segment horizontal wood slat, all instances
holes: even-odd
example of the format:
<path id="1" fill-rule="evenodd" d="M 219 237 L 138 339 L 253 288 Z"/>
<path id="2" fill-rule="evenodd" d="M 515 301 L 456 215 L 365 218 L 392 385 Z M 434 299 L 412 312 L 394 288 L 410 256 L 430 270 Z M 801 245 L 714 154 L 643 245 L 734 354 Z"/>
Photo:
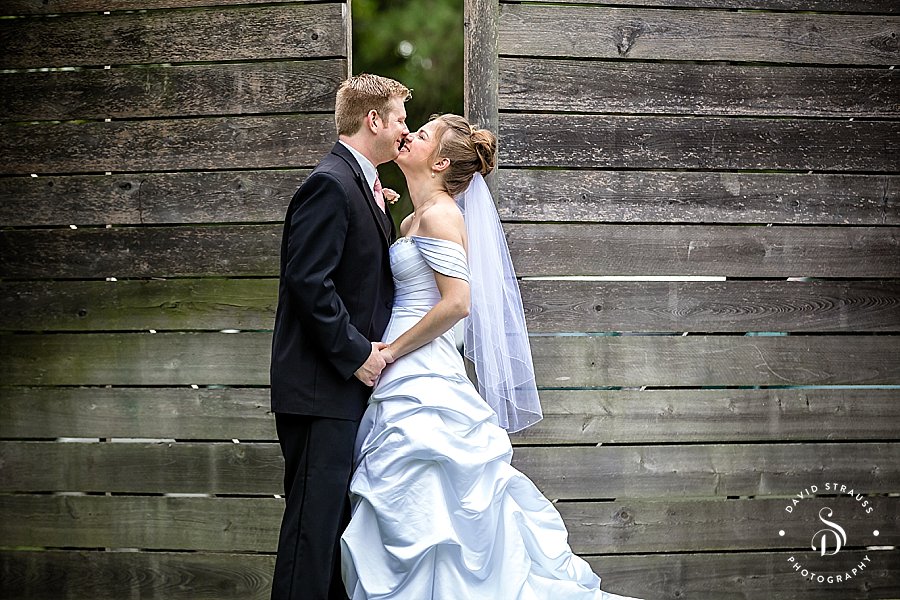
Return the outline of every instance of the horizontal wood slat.
<path id="1" fill-rule="evenodd" d="M 533 333 L 584 332 L 864 332 L 900 332 L 900 284 L 897 280 L 672 282 L 527 280 L 520 282 L 528 330 Z M 6 282 L 0 284 L 0 331 L 39 331 L 257 330 L 273 328 L 278 286 L 277 279 L 204 279 L 171 280 Z"/>
<path id="2" fill-rule="evenodd" d="M 118 600 L 122 589 L 135 590 L 146 600 L 268 600 L 275 556 L 270 554 L 183 553 L 157 552 L 148 553 L 87 551 L 0 551 L 0 569 L 20 600 L 53 599 L 60 588 L 66 588 L 68 600 Z M 874 554 L 868 551 L 846 550 L 840 554 L 848 565 L 859 564 L 867 554 L 875 565 L 866 569 L 867 576 L 854 578 L 839 585 L 815 587 L 792 571 L 788 562 L 791 552 L 711 553 L 630 555 L 587 557 L 593 569 L 603 577 L 602 590 L 623 594 L 636 594 L 643 598 L 709 600 L 736 598 L 743 600 L 872 600 L 896 598 L 900 589 L 900 560 L 895 559 L 897 551 Z"/>
<path id="3" fill-rule="evenodd" d="M 553 281 L 524 281 L 520 283 L 529 332 L 534 333 L 577 332 L 775 332 L 900 332 L 900 281 L 754 281 L 715 282 L 617 282 Z"/>
<path id="4" fill-rule="evenodd" d="M 612 8 L 592 6 L 555 6 L 520 4 L 500 4 L 499 53 L 503 55 L 647 59 L 659 60 L 734 61 L 874 65 L 895 65 L 900 57 L 900 18 L 891 16 L 801 14 L 753 12 Z"/>
<path id="5" fill-rule="evenodd" d="M 872 171 L 897 172 L 900 166 L 900 122 L 848 121 L 801 119 L 570 115 L 501 113 L 499 159 L 501 166 L 514 167 L 541 166 L 545 167 L 744 170 L 749 169 L 784 170 Z"/>
<path id="6" fill-rule="evenodd" d="M 648 386 L 857 385 L 890 385 L 900 383 L 900 363 L 894 350 L 899 342 L 896 335 L 814 336 L 625 336 L 535 336 L 531 340 L 538 385 L 547 387 Z M 36 334 L 7 336 L 0 351 L 0 379 L 7 385 L 268 385 L 271 335 L 267 333 L 130 333 L 126 334 Z"/>
<path id="7" fill-rule="evenodd" d="M 67 225 L 212 223 L 282 221 L 291 198 L 310 171 L 306 170 L 158 173 L 64 176 L 20 177 L 0 178 L 0 222 L 7 226 Z"/>
<path id="8" fill-rule="evenodd" d="M 796 494 L 813 482 L 839 482 L 868 494 L 897 493 L 900 479 L 900 445 L 887 443 L 843 443 L 614 446 L 586 447 L 517 447 L 512 464 L 530 477 L 549 499 L 683 498 Z M 5 492 L 58 491 L 237 494 L 267 495 L 282 493 L 283 461 L 279 445 L 272 443 L 69 443 L 0 441 L 0 455 L 5 463 L 0 489 Z"/>
<path id="9" fill-rule="evenodd" d="M 757 227 L 662 225 L 506 224 L 507 238 L 518 276 L 623 275 L 764 277 L 827 277 L 900 278 L 900 230 L 895 227 Z M 49 229 L 0 231 L 0 252 L 5 259 L 0 268 L 0 278 L 43 278 L 166 277 L 207 275 L 230 276 L 270 276 L 277 275 L 282 228 L 281 224 L 185 227 Z"/>
<path id="10" fill-rule="evenodd" d="M 0 47 L 5 48 L 0 58 L 0 67 L 7 69 L 77 66 L 91 66 L 264 59 L 333 57 L 346 55 L 346 35 L 344 5 L 336 3 L 258 7 L 245 7 L 201 10 L 93 15 L 68 15 L 50 19 L 38 18 L 0 20 Z"/>
<path id="11" fill-rule="evenodd" d="M 299 167 L 315 165 L 334 143 L 334 124 L 331 115 L 307 115 L 199 118 L 127 122 L 123 121 L 0 126 L 0 172 L 8 174 L 43 174 L 172 170 Z"/>
<path id="12" fill-rule="evenodd" d="M 873 13 L 900 13 L 900 7 L 891 0 L 544 0 L 545 4 L 559 3 L 570 4 L 592 4 L 636 6 L 692 8 L 736 9 L 750 9 L 788 11 L 831 11 Z M 35 2 L 39 0 L 15 0 L 19 2 L 25 1 Z M 509 0 L 501 0 L 503 4 Z"/>
<path id="13" fill-rule="evenodd" d="M 71 71 L 9 73 L 0 75 L 5 102 L 0 107 L 0 119 L 12 121 L 163 117 L 327 111 L 334 110 L 335 91 L 347 72 L 346 59 L 331 59 L 296 62 L 260 62 L 248 64 L 190 65 L 185 66 L 102 69 Z"/>
<path id="14" fill-rule="evenodd" d="M 866 389 L 670 390 L 543 390 L 540 394 L 544 418 L 539 423 L 512 436 L 514 444 L 574 444 L 751 441 L 790 441 L 887 440 L 900 438 L 896 425 L 900 416 L 900 390 Z"/>
<path id="15" fill-rule="evenodd" d="M 225 226 L 166 228 L 110 228 L 67 230 L 14 230 L 0 233 L 0 254 L 15 257 L 0 267 L 0 276 L 11 277 L 102 278 L 107 277 L 156 277 L 206 275 L 277 275 L 282 225 L 244 226 Z"/>
<path id="16" fill-rule="evenodd" d="M 603 225 L 507 224 L 504 228 L 518 276 L 587 275 L 607 276 L 622 275 L 765 277 L 897 277 L 900 273 L 900 229 L 884 227 L 823 228 L 786 226 L 774 227 L 749 227 L 673 225 Z"/>
<path id="17" fill-rule="evenodd" d="M 267 4 L 284 3 L 315 2 L 334 2 L 345 3 L 340 0 L 8 0 L 1 5 L 0 14 L 8 15 L 55 14 L 81 12 L 92 12 L 178 8 L 188 8 L 230 5 Z M 865 0 L 869 2 L 877 2 L 883 0 Z M 827 2 L 840 0 L 824 0 Z"/>
<path id="18" fill-rule="evenodd" d="M 597 112 L 604 113 L 660 113 L 702 115 L 854 117 L 896 118 L 900 113 L 897 88 L 900 76 L 896 70 L 881 69 L 787 67 L 676 63 L 651 63 L 501 58 L 499 62 L 499 106 L 500 110 Z"/>
<path id="19" fill-rule="evenodd" d="M 0 438 L 145 438 L 191 440 L 260 440 L 273 442 L 277 440 L 274 417 L 270 410 L 269 388 L 204 389 L 174 388 L 20 388 L 4 388 L 0 401 L 0 412 L 6 416 L 0 422 Z"/>
<path id="20" fill-rule="evenodd" d="M 8 588 L 16 590 L 15 600 L 48 600 L 56 598 L 60 590 L 65 590 L 66 600 L 121 600 L 124 590 L 143 600 L 269 600 L 275 554 L 246 554 L 187 552 L 180 553 L 116 551 L 0 551 L 0 571 Z"/>
<path id="21" fill-rule="evenodd" d="M 544 417 L 543 421 L 511 437 L 515 445 L 633 443 L 653 443 L 786 441 L 897 440 L 900 436 L 896 424 L 900 418 L 900 391 L 889 389 L 823 389 L 703 390 L 545 390 L 540 393 Z M 7 388 L 0 398 L 0 438 L 145 438 L 192 440 L 276 440 L 274 418 L 269 411 L 269 389 L 261 388 L 205 389 L 167 388 Z"/>
<path id="22" fill-rule="evenodd" d="M 506 169 L 499 178 L 498 212 L 504 221 L 557 221 L 731 223 L 763 223 L 839 225 L 900 225 L 900 177 L 893 175 L 671 172 L 659 171 L 598 171 L 578 170 Z"/>
<path id="23" fill-rule="evenodd" d="M 578 554 L 607 554 L 649 552 L 789 549 L 809 540 L 795 532 L 798 523 L 816 523 L 817 503 L 825 502 L 841 519 L 841 526 L 854 534 L 851 547 L 884 546 L 900 541 L 900 498 L 877 497 L 859 501 L 850 496 L 800 502 L 791 514 L 783 510 L 791 501 L 783 499 L 593 502 L 558 503 L 557 507 L 569 530 L 571 547 Z M 10 545 L 84 548 L 109 547 L 175 550 L 261 551 L 270 553 L 276 546 L 284 502 L 280 499 L 71 496 L 37 496 L 19 495 L 0 497 L 0 513 L 3 517 L 4 540 Z M 793 535 L 778 537 L 778 528 L 788 528 Z M 880 536 L 874 536 L 872 524 L 877 522 Z M 868 515 L 861 502 L 876 509 Z"/>

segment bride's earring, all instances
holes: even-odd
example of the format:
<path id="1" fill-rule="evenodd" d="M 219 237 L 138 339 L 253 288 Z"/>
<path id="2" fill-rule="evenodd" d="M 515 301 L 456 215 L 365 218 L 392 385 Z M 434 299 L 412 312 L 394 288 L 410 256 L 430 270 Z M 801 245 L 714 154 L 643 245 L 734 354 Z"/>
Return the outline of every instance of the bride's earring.
<path id="1" fill-rule="evenodd" d="M 435 178 L 436 175 L 435 172 L 432 171 L 431 176 L 433 178 Z"/>

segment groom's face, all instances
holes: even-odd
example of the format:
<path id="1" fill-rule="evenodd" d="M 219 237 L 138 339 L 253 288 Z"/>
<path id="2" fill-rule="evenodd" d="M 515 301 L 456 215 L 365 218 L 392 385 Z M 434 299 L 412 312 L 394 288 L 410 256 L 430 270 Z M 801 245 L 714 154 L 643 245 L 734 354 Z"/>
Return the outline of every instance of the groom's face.
<path id="1" fill-rule="evenodd" d="M 387 115 L 380 119 L 378 132 L 379 146 L 383 153 L 383 162 L 387 162 L 393 160 L 398 156 L 400 145 L 402 140 L 410 134 L 406 122 L 406 117 L 405 104 L 403 98 L 394 97 L 389 104 L 390 108 Z"/>

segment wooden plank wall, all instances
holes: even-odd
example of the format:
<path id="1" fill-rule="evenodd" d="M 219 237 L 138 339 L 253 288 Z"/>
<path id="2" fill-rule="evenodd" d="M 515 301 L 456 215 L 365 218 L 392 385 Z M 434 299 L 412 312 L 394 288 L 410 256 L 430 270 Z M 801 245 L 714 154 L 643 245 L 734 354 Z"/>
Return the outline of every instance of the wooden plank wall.
<path id="1" fill-rule="evenodd" d="M 552 0 L 538 3 L 468 0 L 467 111 L 474 120 L 500 130 L 500 169 L 493 181 L 522 287 L 546 419 L 516 438 L 515 463 L 532 476 L 568 520 L 573 548 L 590 558 L 609 591 L 655 599 L 809 599 L 900 598 L 900 388 L 900 75 L 900 5 L 894 0 Z M 877 516 L 852 518 L 853 498 L 829 497 L 829 506 L 845 515 L 850 547 L 838 555 L 846 566 L 871 557 L 871 570 L 839 585 L 809 581 L 791 569 L 790 556 L 814 556 L 808 542 L 819 522 L 810 515 L 807 536 L 784 508 L 791 496 L 826 481 L 846 483 L 875 503 Z"/>
<path id="2" fill-rule="evenodd" d="M 349 71 L 349 1 L 224 0 L 9 0 L 0 6 L 0 335 L 0 597 L 6 599 L 267 599 L 281 514 L 282 463 L 268 406 L 269 333 L 274 319 L 281 221 L 292 193 L 334 139 L 334 91 Z"/>

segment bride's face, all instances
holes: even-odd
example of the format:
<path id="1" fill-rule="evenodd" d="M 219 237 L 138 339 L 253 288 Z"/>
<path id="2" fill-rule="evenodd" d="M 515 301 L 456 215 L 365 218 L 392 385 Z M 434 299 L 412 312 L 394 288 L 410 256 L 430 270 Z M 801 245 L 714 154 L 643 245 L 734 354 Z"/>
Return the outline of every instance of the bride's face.
<path id="1" fill-rule="evenodd" d="M 410 134 L 407 138 L 407 142 L 401 150 L 396 160 L 397 164 L 405 171 L 425 170 L 430 171 L 435 158 L 434 154 L 438 144 L 437 134 L 438 130 L 438 121 L 430 121 L 417 131 Z"/>

